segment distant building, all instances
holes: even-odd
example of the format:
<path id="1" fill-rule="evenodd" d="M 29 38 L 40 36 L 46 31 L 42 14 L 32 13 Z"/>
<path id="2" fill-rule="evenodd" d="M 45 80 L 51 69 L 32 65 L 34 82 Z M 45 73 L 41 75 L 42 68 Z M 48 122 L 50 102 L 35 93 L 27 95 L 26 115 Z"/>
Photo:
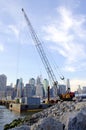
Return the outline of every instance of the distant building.
<path id="1" fill-rule="evenodd" d="M 39 96 L 40 98 L 43 97 L 43 85 L 41 79 L 41 77 L 39 75 L 36 80 L 36 96 Z"/>
<path id="2" fill-rule="evenodd" d="M 61 84 L 57 86 L 59 87 L 58 88 L 59 94 L 64 94 L 66 91 L 66 85 Z"/>
<path id="3" fill-rule="evenodd" d="M 36 86 L 35 85 L 31 85 L 30 83 L 32 90 L 32 96 L 36 95 Z"/>
<path id="4" fill-rule="evenodd" d="M 12 100 L 13 98 L 13 94 L 14 96 L 13 91 L 14 93 L 14 88 L 12 88 L 12 85 L 8 85 L 10 86 L 6 86 L 6 99 L 8 100 Z"/>
<path id="5" fill-rule="evenodd" d="M 43 84 L 37 84 L 36 89 L 36 96 L 40 96 L 38 97 L 43 98 Z"/>
<path id="6" fill-rule="evenodd" d="M 21 77 L 18 81 L 17 86 L 17 97 L 21 98 L 23 95 L 23 88 L 24 86 L 22 78 Z"/>
<path id="7" fill-rule="evenodd" d="M 0 99 L 3 99 L 1 100 L 6 99 L 6 91 L 0 90 Z"/>
<path id="8" fill-rule="evenodd" d="M 41 83 L 41 77 L 39 75 L 36 80 L 36 85 L 42 84 Z"/>
<path id="9" fill-rule="evenodd" d="M 70 88 L 70 81 L 71 80 L 67 79 L 67 83 L 66 87 L 67 85 L 67 90 L 71 89 Z"/>
<path id="10" fill-rule="evenodd" d="M 20 79 L 17 79 L 16 81 L 16 85 L 15 86 L 17 90 L 18 86 Z"/>
<path id="11" fill-rule="evenodd" d="M 83 86 L 82 91 L 82 93 L 86 93 L 86 86 Z"/>
<path id="12" fill-rule="evenodd" d="M 43 87 L 45 95 L 46 98 L 47 96 L 49 83 L 47 79 L 44 79 L 43 82 Z"/>
<path id="13" fill-rule="evenodd" d="M 36 90 L 35 86 L 30 84 L 26 84 L 23 90 L 23 97 L 30 97 L 35 95 L 36 91 Z"/>
<path id="14" fill-rule="evenodd" d="M 3 74 L 1 75 L 0 76 L 0 91 L 5 91 L 6 89 L 7 80 L 7 76 Z"/>
<path id="15" fill-rule="evenodd" d="M 29 84 L 36 86 L 35 85 L 35 80 L 36 79 L 32 78 L 29 80 Z"/>
<path id="16" fill-rule="evenodd" d="M 26 84 L 23 90 L 23 97 L 28 97 L 32 95 L 32 91 L 31 86 L 30 84 Z"/>
<path id="17" fill-rule="evenodd" d="M 81 89 L 80 85 L 78 85 L 78 89 L 77 90 L 80 95 L 82 93 L 82 89 Z"/>

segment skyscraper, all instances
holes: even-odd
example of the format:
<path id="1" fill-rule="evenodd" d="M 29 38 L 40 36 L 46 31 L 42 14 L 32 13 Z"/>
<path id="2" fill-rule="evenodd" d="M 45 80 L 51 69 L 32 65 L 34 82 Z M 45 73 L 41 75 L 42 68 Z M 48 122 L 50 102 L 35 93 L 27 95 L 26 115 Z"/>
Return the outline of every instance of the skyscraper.
<path id="1" fill-rule="evenodd" d="M 0 76 L 0 89 L 1 91 L 5 91 L 6 89 L 7 80 L 7 76 L 3 74 L 1 75 Z"/>
<path id="2" fill-rule="evenodd" d="M 43 97 L 43 84 L 41 82 L 41 77 L 38 76 L 36 80 L 36 95 L 40 97 Z"/>
<path id="3" fill-rule="evenodd" d="M 21 98 L 23 94 L 23 91 L 22 90 L 24 85 L 23 82 L 22 78 L 21 77 L 18 81 L 17 86 L 17 97 L 20 97 Z"/>
<path id="4" fill-rule="evenodd" d="M 36 85 L 41 84 L 41 78 L 38 76 L 36 80 Z"/>
<path id="5" fill-rule="evenodd" d="M 49 83 L 47 79 L 44 79 L 43 81 L 43 85 L 45 96 L 46 97 L 47 96 Z"/>
<path id="6" fill-rule="evenodd" d="M 32 78 L 29 80 L 29 84 L 36 86 L 35 85 L 35 80 L 36 79 Z"/>
<path id="7" fill-rule="evenodd" d="M 70 81 L 71 80 L 67 79 L 67 90 L 71 91 L 70 90 Z"/>
<path id="8" fill-rule="evenodd" d="M 36 95 L 40 97 L 41 98 L 43 98 L 43 84 L 37 84 L 36 89 Z"/>
<path id="9" fill-rule="evenodd" d="M 82 92 L 86 94 L 86 86 L 83 86 L 82 91 Z"/>
<path id="10" fill-rule="evenodd" d="M 58 88 L 59 93 L 57 94 L 64 94 L 66 91 L 66 85 L 60 84 L 59 83 Z"/>

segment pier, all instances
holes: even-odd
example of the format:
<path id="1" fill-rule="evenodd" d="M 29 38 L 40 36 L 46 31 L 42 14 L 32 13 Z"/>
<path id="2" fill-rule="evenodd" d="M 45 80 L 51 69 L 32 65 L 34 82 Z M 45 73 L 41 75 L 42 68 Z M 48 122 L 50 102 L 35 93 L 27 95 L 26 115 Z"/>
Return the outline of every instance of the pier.
<path id="1" fill-rule="evenodd" d="M 21 103 L 16 103 L 16 101 L 12 100 L 0 100 L 0 105 L 2 105 L 6 106 L 9 110 L 18 112 L 19 113 L 28 111 L 29 112 L 37 112 L 42 110 L 48 107 L 48 105 L 29 105 Z"/>
<path id="2" fill-rule="evenodd" d="M 15 101 L 13 100 L 0 100 L 0 105 L 5 105 L 8 109 L 9 107 L 10 102 L 11 103 L 15 103 Z"/>

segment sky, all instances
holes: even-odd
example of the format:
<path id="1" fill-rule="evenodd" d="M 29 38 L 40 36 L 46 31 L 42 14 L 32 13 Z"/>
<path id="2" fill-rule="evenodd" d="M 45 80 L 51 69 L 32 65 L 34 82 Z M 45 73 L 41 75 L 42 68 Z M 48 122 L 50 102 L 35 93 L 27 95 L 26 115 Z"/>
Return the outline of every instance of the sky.
<path id="1" fill-rule="evenodd" d="M 66 83 L 66 79 L 70 79 L 70 83 L 71 87 L 72 90 L 76 90 L 80 84 L 81 87 L 86 86 L 86 11 L 85 7 L 86 3 L 86 0 L 51 0 L 42 0 L 44 1 L 38 0 L 0 0 L 0 74 L 5 74 L 7 77 L 7 84 L 11 83 L 15 84 L 17 78 L 23 78 L 23 83 L 27 83 L 31 77 L 37 78 L 38 75 L 42 75 L 42 78 L 48 78 L 47 73 L 37 51 L 33 40 L 30 34 L 30 33 L 26 20 L 21 10 L 23 7 L 38 37 L 42 44 L 47 57 L 55 75 L 57 77 L 57 81 L 61 83 Z M 60 76 L 62 75 L 66 78 L 64 81 L 60 81 Z"/>

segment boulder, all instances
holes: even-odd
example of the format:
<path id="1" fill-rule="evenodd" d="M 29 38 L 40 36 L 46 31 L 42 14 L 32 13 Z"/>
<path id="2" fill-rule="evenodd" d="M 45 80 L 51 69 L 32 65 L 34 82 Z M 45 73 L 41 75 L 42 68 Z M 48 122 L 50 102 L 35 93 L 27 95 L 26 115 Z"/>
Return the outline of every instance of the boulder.
<path id="1" fill-rule="evenodd" d="M 82 110 L 75 116 L 76 117 L 70 118 L 68 126 L 68 130 L 86 130 L 86 107 L 84 108 L 80 109 Z"/>
<path id="2" fill-rule="evenodd" d="M 64 130 L 64 124 L 60 123 L 62 122 L 57 121 L 53 118 L 52 117 L 49 117 L 42 119 L 37 123 L 31 126 L 31 130 Z"/>
<path id="3" fill-rule="evenodd" d="M 76 102 L 75 109 L 75 110 L 79 111 L 80 110 L 85 107 L 86 107 L 86 103 L 84 102 L 78 102 L 77 104 Z"/>

